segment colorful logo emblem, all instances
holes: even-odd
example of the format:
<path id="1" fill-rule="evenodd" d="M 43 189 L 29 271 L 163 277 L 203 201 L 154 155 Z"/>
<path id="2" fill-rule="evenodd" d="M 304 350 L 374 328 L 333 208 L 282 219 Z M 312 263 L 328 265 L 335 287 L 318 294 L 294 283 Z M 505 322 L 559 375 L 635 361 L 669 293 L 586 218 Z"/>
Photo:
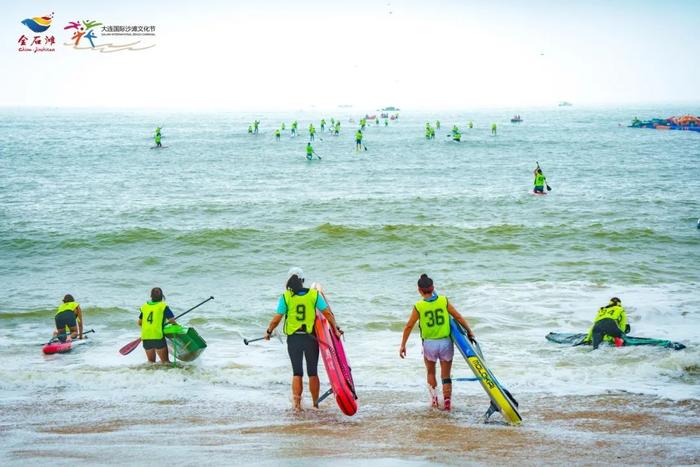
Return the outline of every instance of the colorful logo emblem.
<path id="1" fill-rule="evenodd" d="M 28 27 L 32 32 L 39 33 L 46 31 L 51 25 L 53 17 L 53 11 L 50 16 L 38 17 L 28 18 L 21 21 L 21 23 Z"/>

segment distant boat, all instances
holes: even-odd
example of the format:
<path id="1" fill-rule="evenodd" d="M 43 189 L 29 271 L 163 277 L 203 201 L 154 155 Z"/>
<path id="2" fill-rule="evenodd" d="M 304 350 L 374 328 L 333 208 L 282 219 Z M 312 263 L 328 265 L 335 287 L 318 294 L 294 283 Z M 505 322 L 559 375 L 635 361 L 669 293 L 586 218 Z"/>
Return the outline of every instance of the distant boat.
<path id="1" fill-rule="evenodd" d="M 510 119 L 511 123 L 518 123 L 523 121 L 520 115 L 515 115 Z"/>
<path id="2" fill-rule="evenodd" d="M 573 105 L 569 102 L 565 101 L 561 101 L 558 105 L 560 107 L 566 107 L 571 106 Z"/>
<path id="3" fill-rule="evenodd" d="M 390 107 L 386 107 L 382 109 L 380 110 L 384 112 L 396 111 L 400 111 L 400 109 L 392 106 L 388 106 Z"/>

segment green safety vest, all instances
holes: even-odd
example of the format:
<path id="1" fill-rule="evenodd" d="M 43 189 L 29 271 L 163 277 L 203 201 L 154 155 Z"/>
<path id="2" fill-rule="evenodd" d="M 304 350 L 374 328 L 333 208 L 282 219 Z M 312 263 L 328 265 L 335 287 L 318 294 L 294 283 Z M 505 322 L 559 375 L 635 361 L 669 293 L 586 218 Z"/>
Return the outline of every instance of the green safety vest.
<path id="1" fill-rule="evenodd" d="M 69 302 L 65 303 L 62 303 L 58 308 L 56 312 L 56 316 L 57 315 L 65 311 L 71 311 L 75 312 L 75 311 L 79 305 L 77 302 Z"/>
<path id="2" fill-rule="evenodd" d="M 311 156 L 313 154 L 313 150 L 312 146 L 308 145 L 306 148 L 306 150 L 307 156 Z"/>
<path id="3" fill-rule="evenodd" d="M 447 297 L 440 295 L 433 301 L 421 300 L 414 305 L 419 315 L 419 326 L 422 339 L 439 339 L 449 337 L 450 333 L 449 314 L 447 308 L 448 302 Z"/>
<path id="4" fill-rule="evenodd" d="M 141 307 L 142 318 L 141 327 L 141 340 L 154 339 L 162 339 L 164 336 L 163 330 L 164 322 L 164 315 L 167 304 L 163 301 L 158 302 L 148 302 Z"/>
<path id="5" fill-rule="evenodd" d="M 362 133 L 358 131 L 355 136 L 357 141 L 358 140 L 361 141 L 362 139 Z"/>
<path id="6" fill-rule="evenodd" d="M 535 175 L 535 183 L 534 181 L 535 186 L 543 186 L 545 182 L 545 178 L 546 179 L 543 174 L 542 174 L 539 173 Z"/>
<path id="7" fill-rule="evenodd" d="M 614 320 L 620 330 L 624 333 L 627 325 L 627 320 L 625 311 L 623 307 L 619 305 L 613 306 L 600 307 L 593 323 L 594 324 L 603 319 L 609 318 Z M 583 341 L 588 342 L 592 340 L 592 333 L 593 327 L 591 327 L 585 340 Z M 605 341 L 612 341 L 612 337 L 606 335 L 604 338 Z"/>
<path id="8" fill-rule="evenodd" d="M 307 333 L 312 334 L 316 317 L 316 304 L 318 297 L 318 291 L 315 289 L 309 289 L 305 295 L 295 295 L 289 290 L 285 291 L 283 296 L 287 309 L 285 317 L 284 331 L 286 335 L 292 335 L 297 331 L 302 330 L 303 325 Z"/>

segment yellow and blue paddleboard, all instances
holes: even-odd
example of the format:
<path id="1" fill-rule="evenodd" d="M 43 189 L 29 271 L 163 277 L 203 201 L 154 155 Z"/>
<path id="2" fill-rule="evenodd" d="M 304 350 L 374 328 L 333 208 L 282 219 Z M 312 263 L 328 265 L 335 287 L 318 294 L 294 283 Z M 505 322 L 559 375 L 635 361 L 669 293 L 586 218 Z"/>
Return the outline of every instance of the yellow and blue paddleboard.
<path id="1" fill-rule="evenodd" d="M 462 326 L 450 317 L 451 338 L 465 359 L 468 365 L 481 384 L 491 401 L 493 406 L 498 410 L 509 424 L 514 425 L 520 425 L 522 418 L 517 409 L 517 404 L 512 398 L 509 392 L 503 388 L 493 374 L 486 365 L 482 357 L 475 350 L 474 346 L 470 343 Z"/>

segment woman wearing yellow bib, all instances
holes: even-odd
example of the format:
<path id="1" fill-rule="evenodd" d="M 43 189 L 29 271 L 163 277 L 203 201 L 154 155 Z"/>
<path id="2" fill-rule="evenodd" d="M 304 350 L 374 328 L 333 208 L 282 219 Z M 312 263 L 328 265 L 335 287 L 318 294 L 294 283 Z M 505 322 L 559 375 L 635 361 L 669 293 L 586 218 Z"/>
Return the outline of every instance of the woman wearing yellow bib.
<path id="1" fill-rule="evenodd" d="M 433 280 L 423 273 L 418 280 L 418 292 L 424 298 L 415 304 L 410 317 L 404 329 L 400 352 L 400 357 L 405 359 L 406 351 L 406 343 L 414 326 L 418 321 L 423 345 L 423 352 L 427 375 L 427 381 L 431 397 L 432 407 L 439 408 L 436 375 L 436 362 L 440 360 L 441 375 L 444 403 L 444 410 L 451 411 L 451 369 L 454 352 L 453 342 L 450 338 L 450 316 L 462 325 L 467 332 L 467 336 L 471 340 L 474 336 L 467 322 L 452 305 L 445 296 L 436 294 L 434 290 Z"/>
<path id="2" fill-rule="evenodd" d="M 71 339 L 76 337 L 83 339 L 83 317 L 81 308 L 72 295 L 66 294 L 64 297 L 63 302 L 58 308 L 54 317 L 56 330 L 54 332 L 54 336 L 58 336 L 61 341 L 66 341 L 66 334 L 70 333 Z"/>
<path id="3" fill-rule="evenodd" d="M 301 411 L 301 401 L 303 389 L 303 361 L 305 360 L 313 406 L 318 408 L 318 402 L 320 386 L 317 370 L 319 355 L 319 346 L 314 334 L 314 326 L 317 309 L 323 313 L 336 335 L 341 337 L 333 316 L 328 309 L 328 306 L 323 297 L 316 289 L 309 289 L 304 287 L 304 274 L 301 268 L 292 268 L 289 272 L 289 278 L 286 285 L 286 289 L 279 300 L 276 312 L 267 329 L 266 339 L 268 340 L 284 316 L 285 320 L 283 328 L 287 338 L 288 353 L 291 361 L 293 372 L 292 387 L 293 405 L 295 411 Z"/>
<path id="4" fill-rule="evenodd" d="M 155 363 L 157 355 L 162 363 L 168 363 L 169 359 L 168 350 L 163 328 L 166 322 L 175 324 L 174 315 L 164 300 L 164 295 L 161 288 L 156 287 L 151 290 L 151 300 L 143 305 L 140 310 L 140 314 L 137 322 L 141 329 L 141 337 L 144 349 L 149 362 Z"/>

